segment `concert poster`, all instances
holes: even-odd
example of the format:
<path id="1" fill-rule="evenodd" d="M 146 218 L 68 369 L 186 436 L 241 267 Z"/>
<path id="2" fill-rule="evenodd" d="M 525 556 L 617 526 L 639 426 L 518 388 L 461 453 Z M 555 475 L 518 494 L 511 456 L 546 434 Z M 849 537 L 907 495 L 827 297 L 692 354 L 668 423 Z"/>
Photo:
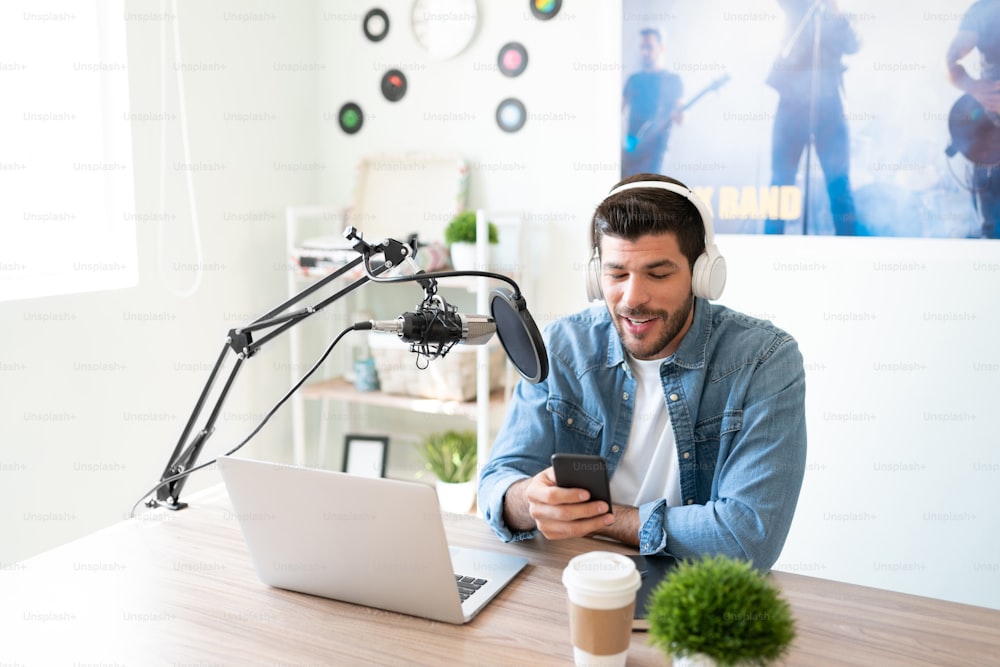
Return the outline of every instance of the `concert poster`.
<path id="1" fill-rule="evenodd" d="M 965 76 L 989 90 L 1000 80 L 1000 0 L 941 2 L 937 0 L 723 0 L 623 0 L 621 156 L 623 177 L 648 170 L 674 177 L 693 188 L 712 208 L 717 233 L 994 239 L 1000 232 L 1000 158 L 1000 92 L 982 94 L 983 104 L 952 81 Z"/>

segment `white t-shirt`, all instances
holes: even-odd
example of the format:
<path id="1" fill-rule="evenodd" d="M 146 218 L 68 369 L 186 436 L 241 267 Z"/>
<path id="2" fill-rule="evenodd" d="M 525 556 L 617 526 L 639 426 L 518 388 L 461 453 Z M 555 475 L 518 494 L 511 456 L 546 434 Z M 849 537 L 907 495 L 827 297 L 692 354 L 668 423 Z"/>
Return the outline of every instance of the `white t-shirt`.
<path id="1" fill-rule="evenodd" d="M 664 359 L 640 360 L 625 355 L 637 383 L 632 426 L 625 452 L 610 480 L 610 490 L 613 501 L 638 507 L 644 504 L 665 497 L 668 506 L 677 506 L 681 504 L 676 444 L 660 378 L 660 368 Z"/>

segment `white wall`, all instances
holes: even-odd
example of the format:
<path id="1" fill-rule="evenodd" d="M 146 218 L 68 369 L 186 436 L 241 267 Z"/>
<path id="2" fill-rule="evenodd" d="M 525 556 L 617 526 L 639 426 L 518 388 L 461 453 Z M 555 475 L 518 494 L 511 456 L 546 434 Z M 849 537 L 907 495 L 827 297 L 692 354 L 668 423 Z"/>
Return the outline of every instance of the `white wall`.
<path id="1" fill-rule="evenodd" d="M 140 280 L 138 287 L 117 291 L 0 303 L 0 535 L 0 567 L 122 519 L 131 505 L 157 481 L 229 329 L 248 322 L 285 297 L 284 205 L 315 198 L 316 174 L 289 166 L 315 161 L 316 85 L 313 73 L 290 73 L 274 63 L 311 63 L 314 51 L 312 6 L 277 2 L 189 2 L 164 17 L 159 2 L 126 2 L 132 117 L 133 134 Z M 278 341 L 249 362 L 202 457 L 203 462 L 236 444 L 289 385 L 286 345 Z M 180 25 L 194 190 L 203 256 L 195 254 L 176 88 L 177 60 L 170 45 L 165 65 L 167 88 L 166 121 L 160 105 L 160 27 L 166 27 L 169 42 L 174 24 Z M 279 415 L 243 452 L 276 458 L 286 456 L 287 412 Z M 159 173 L 166 167 L 166 223 L 162 241 L 159 234 Z M 193 476 L 185 495 L 217 479 L 212 471 Z M 194 284 L 200 264 L 201 286 L 190 296 L 178 296 Z M 167 128 L 166 155 L 160 153 L 160 126 Z M 52 195 L 57 199 L 61 184 L 53 182 Z M 263 120 L 242 120 L 254 113 Z M 44 15 L 44 3 L 32 7 Z"/>
<path id="2" fill-rule="evenodd" d="M 720 241 L 729 260 L 732 275 L 724 300 L 730 306 L 771 319 L 797 336 L 807 362 L 808 470 L 792 530 L 776 569 L 1000 608 L 1000 542 L 995 529 L 1000 523 L 997 495 L 1000 467 L 998 440 L 989 420 L 1000 377 L 1000 359 L 991 341 L 1000 321 L 993 305 L 1000 288 L 1000 247 L 988 241 L 897 239 L 772 238 L 726 235 Z"/>

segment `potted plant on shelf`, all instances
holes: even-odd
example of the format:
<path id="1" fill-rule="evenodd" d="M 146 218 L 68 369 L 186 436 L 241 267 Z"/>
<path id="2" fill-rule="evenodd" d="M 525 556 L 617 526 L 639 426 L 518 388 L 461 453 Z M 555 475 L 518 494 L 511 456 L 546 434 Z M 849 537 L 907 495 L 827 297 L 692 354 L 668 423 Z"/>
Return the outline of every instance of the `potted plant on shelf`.
<path id="1" fill-rule="evenodd" d="M 444 231 L 446 243 L 449 247 L 453 266 L 458 270 L 489 270 L 489 266 L 483 267 L 477 266 L 476 258 L 477 224 L 477 212 L 472 210 L 467 210 L 460 213 L 449 222 Z M 487 224 L 491 253 L 493 248 L 498 242 L 498 227 L 490 220 Z"/>
<path id="2" fill-rule="evenodd" d="M 437 476 L 436 487 L 442 510 L 459 513 L 467 513 L 471 508 L 475 499 L 477 462 L 477 437 L 474 431 L 462 431 L 448 430 L 427 435 L 421 443 L 421 453 L 427 470 Z"/>
<path id="3" fill-rule="evenodd" d="M 720 555 L 693 561 L 682 561 L 663 580 L 652 593 L 647 609 L 650 641 L 672 657 L 674 666 L 720 666 L 731 667 L 768 664 L 783 656 L 795 635 L 794 619 L 787 603 L 769 581 L 749 563 Z"/>

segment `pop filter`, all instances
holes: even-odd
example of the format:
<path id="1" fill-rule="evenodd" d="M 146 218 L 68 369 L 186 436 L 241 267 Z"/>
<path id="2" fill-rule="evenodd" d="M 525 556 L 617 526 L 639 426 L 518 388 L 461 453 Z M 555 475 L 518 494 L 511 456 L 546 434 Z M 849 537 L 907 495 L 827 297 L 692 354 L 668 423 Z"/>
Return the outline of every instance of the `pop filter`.
<path id="1" fill-rule="evenodd" d="M 508 357 L 521 375 L 531 383 L 537 383 L 546 379 L 548 372 L 548 365 L 546 349 L 541 335 L 532 317 L 526 308 L 525 302 L 522 296 L 515 296 L 509 289 L 499 288 L 492 291 L 490 295 L 490 310 L 496 326 L 496 333 Z"/>

